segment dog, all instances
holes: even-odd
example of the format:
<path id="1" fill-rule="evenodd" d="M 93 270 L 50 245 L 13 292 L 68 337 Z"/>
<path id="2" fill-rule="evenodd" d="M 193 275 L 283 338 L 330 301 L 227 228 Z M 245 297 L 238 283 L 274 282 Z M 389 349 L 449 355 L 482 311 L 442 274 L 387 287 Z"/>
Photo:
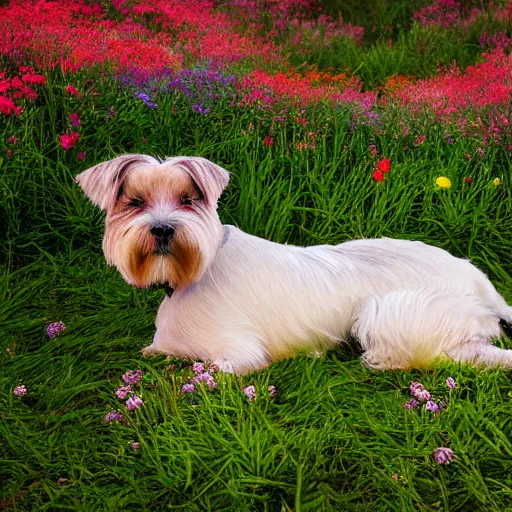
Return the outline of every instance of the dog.
<path id="1" fill-rule="evenodd" d="M 353 240 L 335 246 L 327 245 L 304 247 L 278 244 L 246 233 L 234 226 L 222 224 L 217 213 L 217 203 L 229 180 L 229 173 L 219 165 L 200 157 L 172 157 L 162 161 L 147 155 L 127 154 L 99 164 L 79 174 L 75 179 L 89 199 L 107 213 L 103 249 L 107 262 L 116 267 L 127 282 L 139 288 L 165 287 L 166 295 L 158 311 L 153 343 L 142 350 L 145 356 L 158 353 L 210 362 L 223 371 L 242 374 L 261 369 L 276 361 L 304 351 L 320 352 L 350 340 L 356 340 L 362 352 L 363 361 L 370 367 L 386 370 L 424 368 L 442 359 L 493 367 L 512 368 L 512 351 L 493 346 L 490 340 L 512 332 L 512 310 L 484 274 L 468 261 L 454 257 L 444 250 L 420 242 L 385 238 Z"/>

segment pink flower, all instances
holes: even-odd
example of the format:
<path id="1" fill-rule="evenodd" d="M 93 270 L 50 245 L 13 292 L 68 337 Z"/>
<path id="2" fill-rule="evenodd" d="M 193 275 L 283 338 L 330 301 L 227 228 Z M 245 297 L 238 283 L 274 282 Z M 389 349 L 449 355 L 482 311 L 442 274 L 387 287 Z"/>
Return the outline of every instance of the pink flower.
<path id="1" fill-rule="evenodd" d="M 416 146 L 423 144 L 426 139 L 426 136 L 422 135 L 415 140 L 413 144 Z"/>
<path id="2" fill-rule="evenodd" d="M 86 152 L 84 151 L 85 152 L 81 152 L 76 155 L 76 156 L 78 160 L 82 160 L 85 159 L 86 156 Z"/>
<path id="3" fill-rule="evenodd" d="M 417 382 L 411 382 L 410 388 L 412 396 L 413 396 L 419 400 L 422 401 L 430 400 L 431 396 L 430 394 L 424 387 L 421 383 Z"/>
<path id="4" fill-rule="evenodd" d="M 256 391 L 255 386 L 251 385 L 243 389 L 243 393 L 247 396 L 248 400 L 248 401 L 252 401 L 255 397 L 256 395 Z"/>
<path id="5" fill-rule="evenodd" d="M 61 135 L 60 137 L 60 141 L 61 145 L 65 150 L 69 150 L 78 142 L 79 138 L 79 132 L 75 132 L 69 135 Z"/>
<path id="6" fill-rule="evenodd" d="M 414 409 L 418 407 L 419 406 L 419 402 L 417 400 L 413 399 L 411 399 L 402 407 L 405 409 Z"/>
<path id="7" fill-rule="evenodd" d="M 73 95 L 77 97 L 79 96 L 79 92 L 78 91 L 73 85 L 68 85 L 65 90 L 66 90 L 66 93 Z"/>
<path id="8" fill-rule="evenodd" d="M 446 380 L 446 385 L 451 389 L 455 389 L 457 386 L 456 382 L 452 377 L 448 377 Z"/>
<path id="9" fill-rule="evenodd" d="M 134 410 L 143 405 L 144 403 L 137 394 L 133 394 L 126 402 L 126 406 L 129 411 Z"/>
<path id="10" fill-rule="evenodd" d="M 17 137 L 13 136 L 9 137 L 7 141 L 11 144 L 16 145 L 18 141 Z"/>
<path id="11" fill-rule="evenodd" d="M 433 451 L 433 456 L 437 464 L 446 464 L 454 460 L 455 457 L 454 452 L 452 449 L 444 447 L 440 447 Z"/>
<path id="12" fill-rule="evenodd" d="M 81 122 L 77 113 L 71 113 L 69 116 L 72 124 L 74 125 L 72 126 L 79 127 L 81 124 Z"/>
<path id="13" fill-rule="evenodd" d="M 272 398 L 274 398 L 276 395 L 276 391 L 277 393 L 276 387 L 274 385 L 270 385 L 268 388 L 269 393 Z"/>
<path id="14" fill-rule="evenodd" d="M 104 421 L 106 423 L 108 423 L 115 420 L 122 420 L 123 418 L 122 414 L 118 411 L 111 411 L 105 416 Z"/>
<path id="15" fill-rule="evenodd" d="M 22 396 L 26 395 L 27 391 L 25 385 L 21 385 L 14 388 L 13 393 L 16 396 Z"/>
<path id="16" fill-rule="evenodd" d="M 191 383 L 196 384 L 202 382 L 206 382 L 207 386 L 211 389 L 216 387 L 216 384 L 214 379 L 211 373 L 211 370 L 206 371 L 198 374 L 192 379 L 191 378 Z"/>
<path id="17" fill-rule="evenodd" d="M 126 386 L 122 386 L 117 389 L 115 393 L 118 398 L 122 400 L 126 399 L 127 396 L 133 392 L 131 387 L 132 386 L 128 385 Z"/>
<path id="18" fill-rule="evenodd" d="M 140 443 L 138 442 L 132 442 L 130 445 L 133 450 L 135 450 L 135 451 L 140 449 Z"/>
<path id="19" fill-rule="evenodd" d="M 59 333 L 59 332 L 63 331 L 67 329 L 67 326 L 61 321 L 60 321 L 49 324 L 46 329 L 46 332 L 49 338 L 55 338 Z"/>
<path id="20" fill-rule="evenodd" d="M 187 394 L 187 393 L 191 394 L 195 393 L 195 385 L 192 383 L 187 383 L 182 385 L 181 391 L 182 393 Z"/>
<path id="21" fill-rule="evenodd" d="M 125 373 L 122 377 L 123 380 L 126 384 L 133 385 L 137 384 L 142 379 L 143 375 L 143 371 L 141 370 L 130 370 Z"/>
<path id="22" fill-rule="evenodd" d="M 269 146 L 269 147 L 274 145 L 274 141 L 272 137 L 269 136 L 265 138 L 263 144 L 264 142 L 264 146 Z"/>
<path id="23" fill-rule="evenodd" d="M 193 367 L 192 366 L 193 371 L 196 375 L 204 372 L 204 366 L 202 363 L 198 362 L 194 362 Z"/>
<path id="24" fill-rule="evenodd" d="M 442 411 L 441 410 L 438 404 L 435 402 L 431 400 L 428 400 L 425 404 L 424 406 L 425 410 L 436 413 L 440 413 Z"/>

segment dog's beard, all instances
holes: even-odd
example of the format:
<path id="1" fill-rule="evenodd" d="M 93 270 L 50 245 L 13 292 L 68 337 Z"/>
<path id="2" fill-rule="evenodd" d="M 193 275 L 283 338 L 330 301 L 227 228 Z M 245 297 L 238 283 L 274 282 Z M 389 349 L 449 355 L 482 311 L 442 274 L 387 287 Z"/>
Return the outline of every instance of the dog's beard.
<path id="1" fill-rule="evenodd" d="M 126 281 L 140 288 L 146 288 L 154 286 L 169 286 L 173 288 L 180 286 L 186 286 L 196 281 L 203 270 L 203 262 L 199 242 L 185 228 L 178 228 L 172 240 L 165 245 L 157 243 L 150 233 L 147 226 L 134 226 L 126 227 L 126 223 L 113 223 L 107 226 L 103 243 L 104 254 L 109 264 L 114 264 L 122 274 Z"/>

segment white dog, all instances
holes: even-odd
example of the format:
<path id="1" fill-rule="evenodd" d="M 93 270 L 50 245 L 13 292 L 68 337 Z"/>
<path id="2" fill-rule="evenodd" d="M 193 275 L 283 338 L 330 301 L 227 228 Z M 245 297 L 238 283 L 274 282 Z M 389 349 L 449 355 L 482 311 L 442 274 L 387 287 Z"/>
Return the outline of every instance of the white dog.
<path id="1" fill-rule="evenodd" d="M 353 338 L 360 344 L 365 362 L 372 367 L 382 369 L 424 368 L 438 359 L 445 358 L 489 366 L 512 368 L 512 350 L 504 350 L 491 345 L 491 339 L 501 337 L 501 327 L 510 332 L 512 311 L 485 275 L 468 261 L 455 258 L 445 251 L 419 242 L 389 239 L 367 239 L 350 241 L 336 246 L 323 245 L 305 248 L 274 243 L 248 234 L 233 226 L 222 226 L 217 213 L 217 202 L 229 179 L 228 171 L 201 157 L 173 157 L 161 162 L 147 155 L 122 155 L 89 169 L 78 176 L 77 181 L 90 200 L 106 212 L 106 227 L 103 248 L 107 261 L 116 266 L 127 282 L 142 288 L 158 285 L 166 287 L 167 294 L 158 311 L 154 342 L 143 350 L 144 354 L 160 353 L 212 362 L 223 370 L 243 373 L 261 368 L 304 349 L 312 351 L 323 350 Z"/>

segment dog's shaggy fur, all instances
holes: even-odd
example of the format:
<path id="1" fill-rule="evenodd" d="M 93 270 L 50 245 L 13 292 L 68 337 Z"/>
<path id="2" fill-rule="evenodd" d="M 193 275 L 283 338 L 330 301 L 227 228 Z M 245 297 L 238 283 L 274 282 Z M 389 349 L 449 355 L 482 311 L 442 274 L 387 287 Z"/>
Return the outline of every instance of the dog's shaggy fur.
<path id="1" fill-rule="evenodd" d="M 198 157 L 173 157 L 161 162 L 146 155 L 124 155 L 89 169 L 78 176 L 77 181 L 91 201 L 106 211 L 106 226 L 103 248 L 107 261 L 117 267 L 127 282 L 139 287 L 162 285 L 174 290 L 161 304 L 156 321 L 157 330 L 152 344 L 144 349 L 145 355 L 158 352 L 177 356 L 211 361 L 225 371 L 243 373 L 264 367 L 273 361 L 293 355 L 302 349 L 323 350 L 353 338 L 360 343 L 365 363 L 378 369 L 400 369 L 425 367 L 441 358 L 512 369 L 512 351 L 497 348 L 490 343 L 512 324 L 512 310 L 484 274 L 468 261 L 453 257 L 446 251 L 418 242 L 389 239 L 368 239 L 349 241 L 336 246 L 323 245 L 304 248 L 274 243 L 248 234 L 233 226 L 222 226 L 217 213 L 217 202 L 229 179 L 228 172 L 208 160 Z"/>

